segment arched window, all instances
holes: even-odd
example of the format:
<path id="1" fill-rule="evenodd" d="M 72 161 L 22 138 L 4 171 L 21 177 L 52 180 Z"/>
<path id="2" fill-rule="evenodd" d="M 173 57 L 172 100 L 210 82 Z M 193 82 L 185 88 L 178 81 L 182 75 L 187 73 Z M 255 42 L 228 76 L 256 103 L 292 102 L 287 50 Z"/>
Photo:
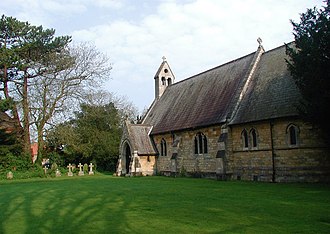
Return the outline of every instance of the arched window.
<path id="1" fill-rule="evenodd" d="M 206 155 L 208 152 L 208 148 L 207 139 L 205 135 L 203 135 L 203 151 Z"/>
<path id="2" fill-rule="evenodd" d="M 258 144 L 257 139 L 257 133 L 255 129 L 253 127 L 250 132 L 252 147 L 255 148 L 256 148 Z"/>
<path id="3" fill-rule="evenodd" d="M 162 84 L 162 85 L 166 85 L 166 78 L 164 77 L 161 78 Z"/>
<path id="4" fill-rule="evenodd" d="M 288 144 L 291 146 L 296 146 L 298 145 L 299 129 L 296 125 L 292 124 L 290 124 L 287 128 L 287 134 Z"/>
<path id="5" fill-rule="evenodd" d="M 172 79 L 170 78 L 167 79 L 168 85 L 171 85 L 172 83 Z"/>
<path id="6" fill-rule="evenodd" d="M 164 138 L 162 138 L 161 143 L 161 156 L 167 156 L 167 147 L 166 142 Z"/>
<path id="7" fill-rule="evenodd" d="M 198 154 L 199 152 L 198 139 L 195 135 L 194 142 L 194 150 L 195 154 Z"/>
<path id="8" fill-rule="evenodd" d="M 248 140 L 248 134 L 246 130 L 247 129 L 244 129 L 241 134 L 242 140 L 243 148 L 246 149 L 249 147 Z"/>
<path id="9" fill-rule="evenodd" d="M 207 138 L 204 134 L 199 132 L 200 133 L 197 133 L 194 139 L 194 144 L 195 154 L 207 154 L 208 152 Z"/>

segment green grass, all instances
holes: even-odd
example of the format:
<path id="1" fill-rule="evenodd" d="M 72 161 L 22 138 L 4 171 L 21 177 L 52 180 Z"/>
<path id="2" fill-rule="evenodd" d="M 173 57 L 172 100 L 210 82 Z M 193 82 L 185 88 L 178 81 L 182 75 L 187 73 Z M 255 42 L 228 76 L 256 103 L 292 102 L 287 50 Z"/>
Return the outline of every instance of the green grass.
<path id="1" fill-rule="evenodd" d="M 120 178 L 104 175 L 97 176 L 69 177 L 46 179 L 39 179 L 0 181 L 0 233 L 152 233 L 330 233 L 330 186 L 317 184 L 280 184 L 241 182 L 225 182 L 202 179 L 154 177 Z"/>

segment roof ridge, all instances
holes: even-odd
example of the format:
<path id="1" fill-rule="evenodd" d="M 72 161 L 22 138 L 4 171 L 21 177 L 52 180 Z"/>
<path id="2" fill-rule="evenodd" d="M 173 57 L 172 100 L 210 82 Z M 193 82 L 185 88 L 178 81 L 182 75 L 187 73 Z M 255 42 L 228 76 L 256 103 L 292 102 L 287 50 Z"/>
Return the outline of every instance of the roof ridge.
<path id="1" fill-rule="evenodd" d="M 252 61 L 251 62 L 249 69 L 246 74 L 246 78 L 243 86 L 239 93 L 239 96 L 237 100 L 235 101 L 234 99 L 235 105 L 235 106 L 232 113 L 231 114 L 229 121 L 230 122 L 234 119 L 244 97 L 251 82 L 255 74 L 255 72 L 259 63 L 261 58 L 265 51 L 263 47 L 260 45 L 254 55 L 254 57 Z"/>
<path id="2" fill-rule="evenodd" d="M 246 58 L 247 57 L 252 55 L 256 53 L 255 52 L 251 52 L 253 53 L 250 53 L 246 55 L 241 57 L 227 62 L 223 64 L 217 66 L 196 74 L 179 81 L 172 84 L 171 86 L 174 86 L 175 85 L 183 82 L 197 77 L 203 74 L 219 68 L 224 66 L 238 61 Z M 168 89 L 170 87 L 169 85 Z"/>
<path id="3" fill-rule="evenodd" d="M 284 47 L 288 45 L 291 45 L 295 43 L 296 42 L 292 41 L 288 43 L 284 43 L 284 45 L 279 46 L 269 50 L 265 51 L 264 54 L 267 54 L 279 49 L 282 49 L 280 48 Z"/>

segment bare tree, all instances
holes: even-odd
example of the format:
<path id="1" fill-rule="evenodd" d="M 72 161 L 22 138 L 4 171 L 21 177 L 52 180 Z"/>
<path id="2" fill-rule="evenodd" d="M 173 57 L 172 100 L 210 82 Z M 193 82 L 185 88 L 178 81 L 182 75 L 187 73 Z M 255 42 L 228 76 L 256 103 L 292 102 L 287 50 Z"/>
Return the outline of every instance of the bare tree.
<path id="1" fill-rule="evenodd" d="M 113 103 L 116 108 L 119 112 L 120 117 L 121 119 L 121 123 L 122 123 L 127 119 L 131 121 L 133 121 L 137 118 L 138 112 L 138 110 L 136 106 L 124 96 L 117 96 L 114 94 L 105 90 L 98 90 L 98 91 L 91 93 L 91 92 L 85 95 L 84 101 L 86 104 L 98 106 L 106 105 L 110 103 Z"/>
<path id="2" fill-rule="evenodd" d="M 107 56 L 97 50 L 95 46 L 89 43 L 81 43 L 70 46 L 64 53 L 69 56 L 55 56 L 48 66 L 53 68 L 52 71 L 40 76 L 30 79 L 29 88 L 29 106 L 31 122 L 36 130 L 39 148 L 38 152 L 42 152 L 44 144 L 44 135 L 48 125 L 54 123 L 54 121 L 59 115 L 72 110 L 72 103 L 77 103 L 76 100 L 81 100 L 85 95 L 86 91 L 96 90 L 105 80 L 110 78 L 111 65 Z"/>

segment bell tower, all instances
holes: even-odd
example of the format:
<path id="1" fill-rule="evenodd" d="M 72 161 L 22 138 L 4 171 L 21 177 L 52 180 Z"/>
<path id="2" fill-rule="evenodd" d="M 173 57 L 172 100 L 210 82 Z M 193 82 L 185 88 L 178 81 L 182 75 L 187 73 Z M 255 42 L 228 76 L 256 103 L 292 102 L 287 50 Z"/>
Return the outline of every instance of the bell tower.
<path id="1" fill-rule="evenodd" d="M 164 92 L 167 87 L 174 83 L 175 78 L 168 64 L 165 56 L 162 57 L 163 61 L 160 66 L 154 78 L 155 80 L 155 98 L 156 100 L 160 98 Z"/>

